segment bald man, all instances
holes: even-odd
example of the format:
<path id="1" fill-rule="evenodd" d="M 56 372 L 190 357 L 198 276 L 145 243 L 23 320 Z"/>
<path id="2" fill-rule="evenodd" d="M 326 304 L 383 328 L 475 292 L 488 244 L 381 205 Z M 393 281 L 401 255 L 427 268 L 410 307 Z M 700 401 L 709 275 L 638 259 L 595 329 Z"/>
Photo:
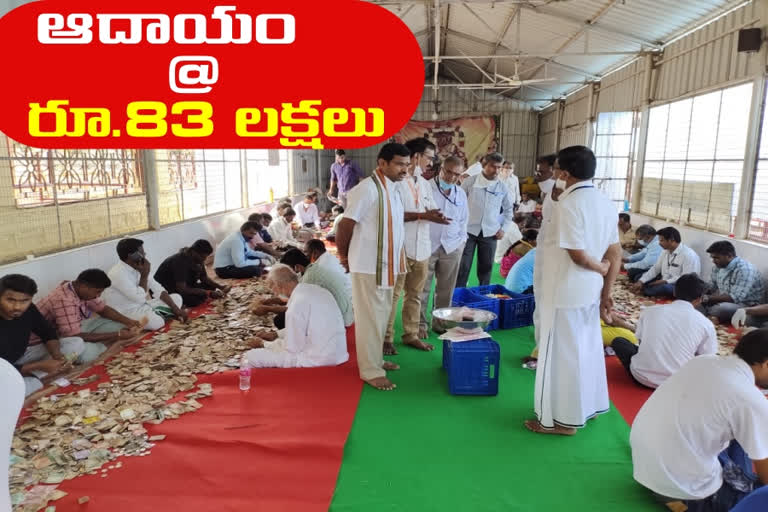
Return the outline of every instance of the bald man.
<path id="1" fill-rule="evenodd" d="M 288 266 L 283 264 L 277 264 L 272 267 L 267 277 L 268 284 L 275 295 L 289 297 L 285 319 L 285 327 L 276 334 L 272 331 L 264 330 L 257 331 L 249 343 L 252 348 L 245 355 L 253 368 L 275 367 L 304 367 L 335 366 L 345 362 L 349 359 L 346 340 L 346 332 L 342 315 L 333 296 L 325 289 L 316 285 L 300 283 L 298 275 Z"/>

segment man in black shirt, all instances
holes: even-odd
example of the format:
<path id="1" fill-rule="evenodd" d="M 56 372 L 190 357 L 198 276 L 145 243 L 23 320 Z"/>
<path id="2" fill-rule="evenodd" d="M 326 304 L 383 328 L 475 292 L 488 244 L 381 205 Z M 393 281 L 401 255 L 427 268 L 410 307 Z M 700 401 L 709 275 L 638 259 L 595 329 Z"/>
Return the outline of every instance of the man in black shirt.
<path id="1" fill-rule="evenodd" d="M 208 297 L 219 298 L 228 292 L 231 287 L 222 285 L 210 279 L 207 275 L 204 265 L 206 258 L 212 254 L 213 248 L 209 242 L 201 239 L 196 241 L 191 247 L 182 249 L 177 253 L 167 258 L 159 267 L 154 276 L 155 280 L 160 284 L 170 293 L 178 293 L 182 297 L 184 305 L 188 307 L 194 307 L 203 303 Z"/>
<path id="2" fill-rule="evenodd" d="M 43 384 L 40 379 L 47 375 L 52 375 L 67 369 L 70 363 L 65 356 L 69 355 L 80 355 L 85 348 L 83 340 L 79 338 L 67 338 L 65 343 L 58 340 L 56 330 L 46 321 L 32 301 L 37 289 L 36 283 L 29 277 L 18 274 L 11 274 L 0 278 L 0 357 L 13 365 L 24 377 L 26 396 L 42 388 Z M 28 346 L 31 332 L 38 335 L 48 351 L 50 358 L 27 363 L 21 361 Z"/>

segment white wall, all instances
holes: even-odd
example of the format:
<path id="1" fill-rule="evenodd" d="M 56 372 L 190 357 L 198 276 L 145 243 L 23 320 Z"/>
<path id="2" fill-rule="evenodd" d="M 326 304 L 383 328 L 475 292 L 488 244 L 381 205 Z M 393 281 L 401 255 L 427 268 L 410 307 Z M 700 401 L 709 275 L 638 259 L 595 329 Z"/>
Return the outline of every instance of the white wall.
<path id="1" fill-rule="evenodd" d="M 729 238 L 725 236 L 694 228 L 668 223 L 661 219 L 650 217 L 635 213 L 631 213 L 632 224 L 635 228 L 643 224 L 649 224 L 658 230 L 664 227 L 670 226 L 676 228 L 681 234 L 682 242 L 696 251 L 700 258 L 702 266 L 701 276 L 708 282 L 713 264 L 706 250 L 715 241 L 728 240 L 734 245 L 738 256 L 752 263 L 760 270 L 764 277 L 768 280 L 768 246 L 749 241 Z"/>
<path id="2" fill-rule="evenodd" d="M 100 268 L 107 271 L 118 261 L 116 247 L 119 239 L 100 243 L 10 264 L 0 267 L 0 275 L 15 273 L 27 275 L 35 280 L 39 290 L 35 300 L 39 300 L 46 295 L 62 281 L 75 279 L 80 272 L 89 268 Z M 232 232 L 238 229 L 251 213 L 268 211 L 273 207 L 269 204 L 208 217 L 166 227 L 156 231 L 150 231 L 132 236 L 144 241 L 144 247 L 154 272 L 163 260 L 185 246 L 191 245 L 196 239 L 205 239 L 211 242 L 214 246 Z"/>

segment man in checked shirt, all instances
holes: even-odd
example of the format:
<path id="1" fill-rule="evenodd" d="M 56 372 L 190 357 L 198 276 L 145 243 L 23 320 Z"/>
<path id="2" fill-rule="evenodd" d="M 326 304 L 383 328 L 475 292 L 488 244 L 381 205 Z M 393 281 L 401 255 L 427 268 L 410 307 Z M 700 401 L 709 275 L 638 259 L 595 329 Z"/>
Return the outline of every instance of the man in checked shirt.
<path id="1" fill-rule="evenodd" d="M 737 257 L 734 246 L 729 241 L 719 241 L 712 244 L 707 250 L 715 266 L 712 270 L 709 293 L 702 297 L 701 311 L 715 323 L 728 323 L 736 311 L 742 308 L 755 306 L 763 302 L 765 292 L 762 277 L 757 268 L 747 261 Z"/>

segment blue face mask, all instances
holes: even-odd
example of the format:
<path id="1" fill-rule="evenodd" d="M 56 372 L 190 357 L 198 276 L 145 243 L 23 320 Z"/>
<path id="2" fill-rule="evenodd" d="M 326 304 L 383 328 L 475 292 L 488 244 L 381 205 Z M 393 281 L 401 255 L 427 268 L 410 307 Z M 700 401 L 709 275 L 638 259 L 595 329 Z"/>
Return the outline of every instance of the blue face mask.
<path id="1" fill-rule="evenodd" d="M 439 185 L 442 190 L 450 190 L 453 186 L 453 184 L 445 182 L 445 181 L 440 178 L 438 178 Z"/>
<path id="2" fill-rule="evenodd" d="M 648 242 L 644 240 L 638 240 L 638 244 L 643 247 L 646 247 L 648 244 Z"/>

